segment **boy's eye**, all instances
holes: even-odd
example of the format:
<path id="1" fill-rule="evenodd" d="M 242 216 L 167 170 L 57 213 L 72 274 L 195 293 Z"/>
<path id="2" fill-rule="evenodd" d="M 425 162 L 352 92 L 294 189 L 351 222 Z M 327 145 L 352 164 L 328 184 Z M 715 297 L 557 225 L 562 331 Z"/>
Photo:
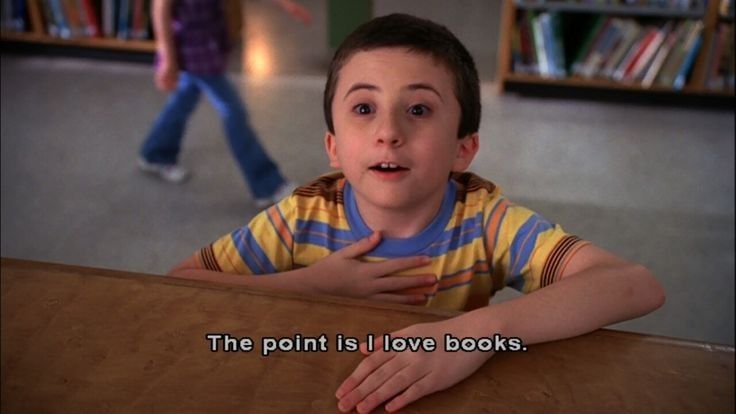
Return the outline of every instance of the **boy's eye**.
<path id="1" fill-rule="evenodd" d="M 424 105 L 414 105 L 410 107 L 409 111 L 411 115 L 419 116 L 426 115 L 429 113 L 429 108 Z"/>
<path id="2" fill-rule="evenodd" d="M 372 108 L 367 104 L 357 104 L 353 109 L 354 112 L 361 115 L 366 115 L 372 113 Z"/>

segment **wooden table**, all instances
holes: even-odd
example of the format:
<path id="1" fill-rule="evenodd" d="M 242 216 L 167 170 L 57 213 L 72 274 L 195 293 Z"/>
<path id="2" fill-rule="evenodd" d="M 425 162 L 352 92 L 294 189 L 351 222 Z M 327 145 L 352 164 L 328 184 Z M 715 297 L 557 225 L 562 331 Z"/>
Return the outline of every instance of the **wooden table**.
<path id="1" fill-rule="evenodd" d="M 2 412 L 213 412 L 282 413 L 337 412 L 334 391 L 363 357 L 358 353 L 335 351 L 336 334 L 364 338 L 367 333 L 382 334 L 419 322 L 435 321 L 453 314 L 418 308 L 327 297 L 312 297 L 99 269 L 7 259 L 2 259 Z M 498 353 L 474 375 L 456 386 L 410 405 L 404 412 L 505 413 L 595 412 L 730 413 L 734 410 L 734 348 L 607 330 L 601 330 L 573 339 L 532 346 L 527 353 Z M 277 352 L 263 358 L 260 351 L 261 337 L 287 337 L 298 333 L 311 337 L 327 336 L 329 352 Z M 222 333 L 254 339 L 255 349 L 250 352 L 211 352 L 206 333 Z"/>

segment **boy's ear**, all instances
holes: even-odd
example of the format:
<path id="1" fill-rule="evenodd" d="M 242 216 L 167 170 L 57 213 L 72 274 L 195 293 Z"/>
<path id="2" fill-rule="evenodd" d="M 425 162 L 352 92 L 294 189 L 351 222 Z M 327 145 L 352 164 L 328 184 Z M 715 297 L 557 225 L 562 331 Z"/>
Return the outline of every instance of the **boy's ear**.
<path id="1" fill-rule="evenodd" d="M 457 172 L 465 171 L 470 165 L 478 151 L 479 145 L 479 136 L 477 132 L 468 135 L 458 140 L 457 152 L 452 171 Z"/>
<path id="2" fill-rule="evenodd" d="M 336 138 L 333 134 L 328 131 L 325 136 L 325 147 L 330 163 L 329 162 L 330 167 L 335 168 L 341 168 L 337 155 L 336 142 Z"/>

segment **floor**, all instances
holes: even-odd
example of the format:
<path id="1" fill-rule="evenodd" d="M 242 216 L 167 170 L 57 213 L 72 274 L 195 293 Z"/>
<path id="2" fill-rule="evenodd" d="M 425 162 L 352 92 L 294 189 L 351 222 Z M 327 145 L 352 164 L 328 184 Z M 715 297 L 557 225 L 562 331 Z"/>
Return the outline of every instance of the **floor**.
<path id="1" fill-rule="evenodd" d="M 471 169 L 499 184 L 511 199 L 533 209 L 575 233 L 623 257 L 649 266 L 666 288 L 667 304 L 652 315 L 614 326 L 615 328 L 734 345 L 734 114 L 732 110 L 663 107 L 498 95 L 492 79 L 495 52 L 482 51 L 496 35 L 477 22 L 475 31 L 462 24 L 459 11 L 446 11 L 434 0 L 422 12 L 464 35 L 462 39 L 477 56 L 482 82 L 481 149 Z M 189 124 L 181 162 L 195 171 L 192 180 L 182 185 L 165 184 L 136 170 L 134 162 L 138 147 L 166 97 L 153 89 L 149 65 L 13 55 L 1 55 L 2 256 L 161 274 L 203 245 L 247 222 L 257 211 L 227 149 L 217 114 L 209 104 L 200 104 Z M 326 20 L 323 1 L 301 1 L 315 13 L 312 27 L 294 25 L 269 2 L 249 2 L 243 59 L 234 61 L 231 75 L 250 111 L 251 119 L 263 142 L 287 176 L 301 183 L 328 170 L 322 144 L 324 132 L 321 98 L 329 52 L 324 31 Z M 495 13 L 484 1 L 467 2 L 474 15 Z M 376 15 L 398 10 L 391 1 L 375 1 Z M 496 301 L 515 297 L 506 288 Z M 256 65 L 264 52 L 271 66 Z"/>

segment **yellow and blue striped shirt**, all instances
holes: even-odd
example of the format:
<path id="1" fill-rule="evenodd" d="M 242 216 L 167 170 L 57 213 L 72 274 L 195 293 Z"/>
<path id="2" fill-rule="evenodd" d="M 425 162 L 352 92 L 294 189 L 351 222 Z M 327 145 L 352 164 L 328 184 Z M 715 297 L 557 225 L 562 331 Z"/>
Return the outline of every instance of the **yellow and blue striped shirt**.
<path id="1" fill-rule="evenodd" d="M 458 310 L 468 310 L 487 305 L 490 297 L 499 289 L 509 286 L 526 293 L 547 285 L 558 279 L 570 258 L 585 242 L 526 208 L 510 203 L 494 184 L 471 173 L 453 174 L 446 187 L 444 198 L 438 215 L 424 230 L 414 237 L 403 239 L 384 238 L 363 260 L 376 261 L 405 256 L 426 255 L 432 259 L 428 265 L 399 273 L 403 275 L 432 273 L 438 276 L 438 283 L 431 291 L 416 289 L 428 297 L 427 306 Z M 331 173 L 299 188 L 289 197 L 257 215 L 248 225 L 222 237 L 198 252 L 199 263 L 206 269 L 246 275 L 272 274 L 311 265 L 330 254 L 373 233 L 361 218 L 351 187 L 341 173 Z"/>

